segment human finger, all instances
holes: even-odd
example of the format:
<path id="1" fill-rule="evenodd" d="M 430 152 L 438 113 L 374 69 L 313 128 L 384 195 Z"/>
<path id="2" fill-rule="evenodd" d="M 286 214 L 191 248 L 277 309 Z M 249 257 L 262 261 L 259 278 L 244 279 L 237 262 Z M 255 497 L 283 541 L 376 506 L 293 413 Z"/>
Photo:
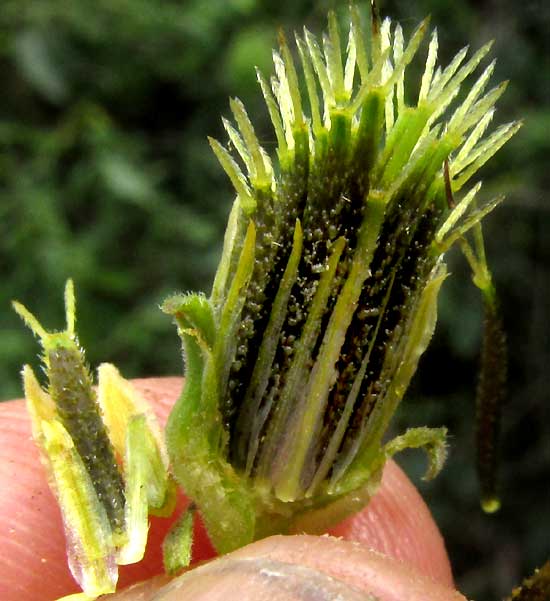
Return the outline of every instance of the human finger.
<path id="1" fill-rule="evenodd" d="M 292 536 L 275 536 L 259 541 L 223 557 L 191 570 L 157 589 L 152 582 L 116 596 L 117 601 L 337 601 L 462 601 L 466 598 L 451 588 L 433 580 L 404 562 L 369 549 L 363 544 L 327 536 L 296 535 Z"/>

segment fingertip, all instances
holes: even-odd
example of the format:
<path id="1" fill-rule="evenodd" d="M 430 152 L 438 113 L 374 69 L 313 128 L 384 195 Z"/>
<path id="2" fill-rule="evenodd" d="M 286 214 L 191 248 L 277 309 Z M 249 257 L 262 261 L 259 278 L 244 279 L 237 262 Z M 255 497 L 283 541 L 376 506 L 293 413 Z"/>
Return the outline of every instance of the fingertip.
<path id="1" fill-rule="evenodd" d="M 362 591 L 370 593 L 381 601 L 427 601 L 464 601 L 464 597 L 452 588 L 434 580 L 403 561 L 368 548 L 360 542 L 343 540 L 328 535 L 319 537 L 306 535 L 296 536 L 277 536 L 257 542 L 232 554 L 235 558 L 260 557 L 285 562 L 299 564 L 328 575 Z"/>
<path id="2" fill-rule="evenodd" d="M 464 597 L 450 588 L 435 582 L 402 562 L 366 548 L 362 545 L 328 536 L 320 537 L 296 535 L 292 536 L 275 536 L 257 542 L 209 563 L 189 571 L 157 590 L 154 583 L 148 583 L 116 598 L 127 601 L 144 600 L 151 598 L 161 601 L 314 601 L 321 599 L 340 599 L 348 601 L 362 601 L 374 599 L 381 601 L 464 601 Z"/>
<path id="3" fill-rule="evenodd" d="M 427 506 L 418 491 L 398 465 L 390 459 L 385 466 L 380 489 L 365 509 L 330 530 L 330 533 L 348 540 L 359 542 L 369 548 L 414 566 L 421 573 L 447 586 L 453 586 L 453 578 L 450 564 L 443 538 Z"/>

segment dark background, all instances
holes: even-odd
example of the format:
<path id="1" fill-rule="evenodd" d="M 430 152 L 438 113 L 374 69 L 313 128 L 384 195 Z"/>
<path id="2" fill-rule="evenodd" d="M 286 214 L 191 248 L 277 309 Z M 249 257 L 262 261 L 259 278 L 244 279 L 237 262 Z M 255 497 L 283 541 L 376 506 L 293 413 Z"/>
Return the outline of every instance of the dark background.
<path id="1" fill-rule="evenodd" d="M 18 297 L 52 329 L 63 325 L 62 291 L 66 277 L 73 276 L 77 286 L 79 333 L 91 363 L 114 361 L 126 376 L 181 374 L 179 343 L 173 326 L 157 307 L 170 291 L 209 290 L 232 197 L 230 186 L 207 145 L 207 134 L 224 139 L 219 115 L 228 115 L 228 96 L 237 94 L 246 104 L 267 149 L 275 147 L 255 77 L 254 64 L 269 74 L 278 26 L 289 32 L 305 24 L 319 34 L 329 7 L 345 14 L 345 3 L 297 0 L 72 0 L 3 0 L 0 9 L 0 398 L 20 396 L 19 370 L 25 361 L 37 366 L 38 346 L 11 311 L 8 301 Z M 499 59 L 494 80 L 511 79 L 511 85 L 499 105 L 495 123 L 524 117 L 526 126 L 482 171 L 485 198 L 506 191 L 508 201 L 485 222 L 488 253 L 500 293 L 510 345 L 510 387 L 503 419 L 502 511 L 487 517 L 479 509 L 473 445 L 474 396 L 480 340 L 480 302 L 463 259 L 452 253 L 447 257 L 453 277 L 444 284 L 437 333 L 395 422 L 396 431 L 415 425 L 447 425 L 452 433 L 450 458 L 442 475 L 432 484 L 419 483 L 424 458 L 411 452 L 400 458 L 425 495 L 445 536 L 459 587 L 468 597 L 486 601 L 500 599 L 521 578 L 550 556 L 550 343 L 550 201 L 546 194 L 550 181 L 550 51 L 550 10 L 543 0 L 499 1 L 381 1 L 382 13 L 402 22 L 407 35 L 427 13 L 440 32 L 440 55 L 444 64 L 467 42 L 475 49 L 493 37 L 496 41 L 493 53 Z"/>

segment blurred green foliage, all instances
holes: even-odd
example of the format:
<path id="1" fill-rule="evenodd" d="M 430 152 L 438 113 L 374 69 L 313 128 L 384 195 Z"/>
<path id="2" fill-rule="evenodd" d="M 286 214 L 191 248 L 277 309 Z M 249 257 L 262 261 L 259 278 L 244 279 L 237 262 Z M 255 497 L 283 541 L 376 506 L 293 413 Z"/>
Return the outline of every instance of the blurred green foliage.
<path id="1" fill-rule="evenodd" d="M 254 64 L 268 74 L 278 26 L 290 31 L 304 24 L 319 32 L 328 8 L 344 9 L 346 3 L 302 0 L 162 0 L 3 0 L 0 9 L 0 254 L 2 281 L 0 289 L 0 398 L 20 396 L 19 369 L 37 355 L 37 346 L 8 306 L 12 297 L 22 300 L 49 327 L 62 327 L 62 291 L 66 277 L 73 276 L 77 287 L 80 337 L 92 364 L 112 360 L 128 376 L 180 374 L 182 367 L 176 331 L 157 306 L 173 290 L 208 290 L 220 250 L 224 226 L 231 201 L 230 186 L 206 144 L 207 134 L 226 140 L 218 116 L 228 113 L 227 96 L 238 95 L 245 102 L 267 148 L 275 141 L 255 81 Z M 428 12 L 439 29 L 442 60 L 448 60 L 466 41 L 475 47 L 494 37 L 498 79 L 512 79 L 495 121 L 525 117 L 525 127 L 484 170 L 487 197 L 497 190 L 508 194 L 507 203 L 486 221 L 485 231 L 510 339 L 510 393 L 503 420 L 503 508 L 497 516 L 483 517 L 478 507 L 472 443 L 473 409 L 481 310 L 466 267 L 459 256 L 449 256 L 451 272 L 440 308 L 440 325 L 395 427 L 447 424 L 452 432 L 451 455 L 443 475 L 434 483 L 421 487 L 445 535 L 459 586 L 469 597 L 495 601 L 550 554 L 550 440 L 547 432 L 550 421 L 550 215 L 548 158 L 550 150 L 550 54 L 548 46 L 550 11 L 545 0 L 487 0 L 468 2 L 387 0 L 381 3 L 382 12 L 400 20 L 409 33 Z M 411 474 L 421 472 L 416 454 L 403 457 Z"/>

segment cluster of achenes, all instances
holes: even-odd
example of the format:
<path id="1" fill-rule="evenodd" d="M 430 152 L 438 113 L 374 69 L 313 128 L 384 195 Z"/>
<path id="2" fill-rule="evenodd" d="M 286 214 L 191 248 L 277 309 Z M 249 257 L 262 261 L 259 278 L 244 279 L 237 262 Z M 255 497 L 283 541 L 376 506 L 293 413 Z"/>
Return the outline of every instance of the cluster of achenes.
<path id="1" fill-rule="evenodd" d="M 520 123 L 507 124 L 485 137 L 504 83 L 484 93 L 495 65 L 489 64 L 465 94 L 460 88 L 490 50 L 490 43 L 468 58 L 466 47 L 444 68 L 437 65 L 438 34 L 432 33 L 418 95 L 405 101 L 405 74 L 429 26 L 423 21 L 405 45 L 401 27 L 374 15 L 368 37 L 357 10 L 352 6 L 349 33 L 344 45 L 335 15 L 330 14 L 328 32 L 320 42 L 307 30 L 296 40 L 307 97 L 302 93 L 296 65 L 284 37 L 274 55 L 275 74 L 269 82 L 258 74 L 278 143 L 276 166 L 260 144 L 242 103 L 230 102 L 236 125 L 223 121 L 238 160 L 216 141 L 210 143 L 237 191 L 227 230 L 223 253 L 210 298 L 192 293 L 169 298 L 162 309 L 175 317 L 184 346 L 186 383 L 169 419 L 166 436 L 173 474 L 201 513 L 214 545 L 222 553 L 274 532 L 319 531 L 366 504 L 377 487 L 386 458 L 406 447 L 424 447 L 430 452 L 430 477 L 438 471 L 445 456 L 445 429 L 415 428 L 387 443 L 383 437 L 434 330 L 438 292 L 446 276 L 443 254 L 457 242 L 471 265 L 475 284 L 482 290 L 487 316 L 485 359 L 493 374 L 482 377 L 479 390 L 482 440 L 480 466 L 488 475 L 484 501 L 489 510 L 496 505 L 491 477 L 493 414 L 501 396 L 504 349 L 494 292 L 484 253 L 479 221 L 501 201 L 500 197 L 477 207 L 478 183 L 455 200 L 481 166 L 518 130 Z M 183 546 L 174 535 L 166 546 L 169 564 L 177 567 Z M 41 394 L 26 371 L 27 397 Z M 121 483 L 122 504 L 133 509 Z"/>

